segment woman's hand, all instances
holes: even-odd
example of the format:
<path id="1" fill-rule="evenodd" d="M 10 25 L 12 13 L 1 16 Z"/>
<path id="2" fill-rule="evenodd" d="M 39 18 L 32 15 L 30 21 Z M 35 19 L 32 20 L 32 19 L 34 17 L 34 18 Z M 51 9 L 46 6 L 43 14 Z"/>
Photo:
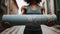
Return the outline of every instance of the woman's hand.
<path id="1" fill-rule="evenodd" d="M 8 22 L 4 22 L 3 26 L 7 28 L 11 27 L 11 24 Z"/>
<path id="2" fill-rule="evenodd" d="M 21 9 L 21 13 L 22 15 L 26 13 L 27 6 L 26 8 L 26 6 L 22 6 Z"/>
<path id="3" fill-rule="evenodd" d="M 46 25 L 50 27 L 55 25 L 54 21 L 53 21 L 50 19 L 49 19 L 47 24 Z"/>

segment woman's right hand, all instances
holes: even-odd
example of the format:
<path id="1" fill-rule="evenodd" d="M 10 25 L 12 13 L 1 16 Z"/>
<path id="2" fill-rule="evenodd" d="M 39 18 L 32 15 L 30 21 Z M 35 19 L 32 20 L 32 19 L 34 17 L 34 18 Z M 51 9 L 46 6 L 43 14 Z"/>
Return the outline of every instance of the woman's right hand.
<path id="1" fill-rule="evenodd" d="M 4 27 L 8 28 L 12 26 L 11 25 L 9 22 L 4 22 L 3 26 L 4 24 Z"/>

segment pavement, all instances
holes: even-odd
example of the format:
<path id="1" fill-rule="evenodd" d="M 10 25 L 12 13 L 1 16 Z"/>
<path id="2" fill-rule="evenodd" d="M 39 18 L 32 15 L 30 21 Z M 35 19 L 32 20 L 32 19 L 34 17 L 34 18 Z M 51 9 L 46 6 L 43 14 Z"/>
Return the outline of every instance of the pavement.
<path id="1" fill-rule="evenodd" d="M 25 27 L 24 25 L 17 25 L 19 26 L 14 26 L 10 28 L 8 28 L 2 32 L 0 34 L 23 34 Z M 49 27 L 45 25 L 41 25 L 41 26 L 43 33 L 44 34 L 60 34 L 60 30 L 55 28 L 56 27 Z"/>

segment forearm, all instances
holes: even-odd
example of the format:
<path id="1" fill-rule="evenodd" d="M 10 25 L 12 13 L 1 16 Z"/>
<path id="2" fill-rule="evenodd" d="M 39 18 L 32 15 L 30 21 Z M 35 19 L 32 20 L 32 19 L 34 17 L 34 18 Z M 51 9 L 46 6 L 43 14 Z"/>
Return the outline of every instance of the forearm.
<path id="1" fill-rule="evenodd" d="M 23 16 L 24 12 L 24 11 L 22 11 L 21 13 Z"/>

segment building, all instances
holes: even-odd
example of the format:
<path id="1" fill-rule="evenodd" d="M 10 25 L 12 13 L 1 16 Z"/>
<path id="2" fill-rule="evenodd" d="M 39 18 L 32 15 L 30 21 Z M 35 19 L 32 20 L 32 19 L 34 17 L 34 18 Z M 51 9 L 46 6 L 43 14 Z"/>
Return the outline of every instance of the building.
<path id="1" fill-rule="evenodd" d="M 50 13 L 54 14 L 54 0 L 42 0 L 42 4 L 45 8 L 45 13 L 48 14 L 52 14 Z"/>
<path id="2" fill-rule="evenodd" d="M 7 6 L 5 4 L 5 0 L 0 0 L 0 16 L 2 11 L 3 14 L 6 14 L 7 8 Z"/>
<path id="3" fill-rule="evenodd" d="M 0 21 L 1 21 L 3 14 L 18 14 L 18 9 L 19 9 L 17 4 L 16 1 L 17 0 L 0 0 Z"/>
<path id="4" fill-rule="evenodd" d="M 60 1 L 59 3 L 60 0 L 42 0 L 42 4 L 44 4 L 46 13 L 49 14 L 51 13 L 54 14 L 58 11 L 60 11 Z"/>
<path id="5" fill-rule="evenodd" d="M 19 9 L 17 4 L 16 1 L 17 0 L 7 0 L 7 5 L 8 3 L 7 8 L 7 14 L 18 14 L 18 9 Z"/>
<path id="6" fill-rule="evenodd" d="M 3 14 L 7 14 L 7 6 L 5 4 L 5 0 L 0 0 L 0 32 L 5 29 L 2 28 L 2 18 Z"/>
<path id="7" fill-rule="evenodd" d="M 17 4 L 16 1 L 17 0 L 0 0 L 0 32 L 4 30 L 4 27 L 2 25 L 2 16 L 5 14 L 18 14 L 18 9 L 19 9 Z"/>
<path id="8" fill-rule="evenodd" d="M 7 14 L 7 6 L 5 4 L 5 0 L 0 0 L 0 24 L 2 22 L 2 18 L 3 14 Z"/>
<path id="9" fill-rule="evenodd" d="M 54 3 L 55 7 L 54 5 L 55 9 L 55 14 L 57 15 L 57 19 L 58 23 L 56 23 L 60 25 L 60 0 L 54 0 Z"/>
<path id="10" fill-rule="evenodd" d="M 18 5 L 17 5 L 16 0 L 0 0 L 0 18 L 2 18 L 3 14 L 18 14 L 18 10 L 19 8 L 18 8 Z M 0 19 L 1 20 L 1 19 Z"/>

